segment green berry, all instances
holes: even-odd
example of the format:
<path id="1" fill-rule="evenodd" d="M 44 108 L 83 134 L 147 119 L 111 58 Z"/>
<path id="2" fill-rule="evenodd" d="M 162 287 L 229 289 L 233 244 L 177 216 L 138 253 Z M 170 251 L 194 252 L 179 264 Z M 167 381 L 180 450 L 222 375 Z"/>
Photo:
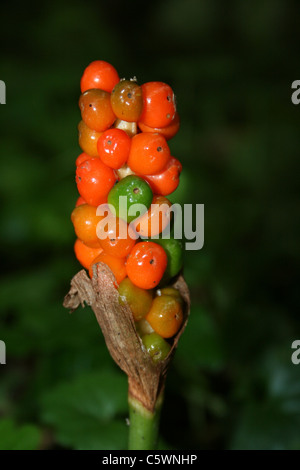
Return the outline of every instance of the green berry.
<path id="1" fill-rule="evenodd" d="M 129 175 L 117 183 L 111 190 L 108 195 L 108 203 L 114 207 L 116 212 L 116 216 L 122 218 L 128 223 L 129 223 L 139 216 L 146 212 L 152 203 L 153 195 L 152 191 L 148 183 L 142 178 L 135 175 Z M 139 204 L 144 206 L 143 210 L 139 213 L 130 215 L 128 213 L 132 205 Z M 125 200 L 120 199 L 121 196 L 125 197 Z"/>
<path id="2" fill-rule="evenodd" d="M 162 246 L 167 255 L 168 262 L 167 267 L 163 276 L 161 284 L 165 284 L 167 282 L 175 276 L 176 276 L 182 267 L 183 263 L 183 248 L 182 241 L 178 239 L 171 238 L 167 239 L 159 238 L 161 239 L 153 239 L 154 242 Z"/>
<path id="3" fill-rule="evenodd" d="M 118 289 L 119 295 L 119 303 L 122 304 L 128 303 L 130 307 L 135 321 L 138 321 L 145 317 L 149 311 L 152 305 L 153 295 L 151 290 L 146 290 L 138 287 L 134 285 L 127 276 L 120 284 Z"/>
<path id="4" fill-rule="evenodd" d="M 152 358 L 153 362 L 156 363 L 161 361 L 165 359 L 170 351 L 171 347 L 169 343 L 162 338 L 161 336 L 154 332 L 155 333 L 148 334 L 142 337 L 142 339 L 143 343 L 146 348 L 147 352 L 149 353 Z"/>

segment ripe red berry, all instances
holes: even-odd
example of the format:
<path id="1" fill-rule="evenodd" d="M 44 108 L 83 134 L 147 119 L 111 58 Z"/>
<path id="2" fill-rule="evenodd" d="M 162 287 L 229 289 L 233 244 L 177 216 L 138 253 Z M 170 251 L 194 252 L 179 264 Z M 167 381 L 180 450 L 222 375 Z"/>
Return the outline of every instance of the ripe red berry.
<path id="1" fill-rule="evenodd" d="M 159 283 L 167 266 L 167 256 L 163 248 L 159 245 L 153 242 L 138 242 L 133 248 L 127 260 L 126 265 L 127 277 L 137 286 L 143 289 L 150 289 L 156 287 Z"/>
<path id="2" fill-rule="evenodd" d="M 141 86 L 143 97 L 143 111 L 138 121 L 152 128 L 162 128 L 171 124 L 175 116 L 176 110 L 175 96 L 172 88 L 168 85 L 162 82 L 155 81 L 146 83 Z"/>
<path id="3" fill-rule="evenodd" d="M 119 169 L 124 165 L 128 158 L 131 144 L 131 140 L 127 133 L 123 130 L 114 128 L 109 130 L 105 131 L 99 139 L 97 144 L 97 148 L 99 156 L 103 163 L 110 167 L 114 169 Z"/>
<path id="4" fill-rule="evenodd" d="M 86 245 L 79 239 L 78 238 L 75 242 L 74 247 L 75 256 L 79 262 L 84 268 L 89 269 L 90 266 L 96 257 L 101 254 L 102 250 L 103 251 L 101 247 L 99 248 L 93 248 Z"/>
<path id="5" fill-rule="evenodd" d="M 76 202 L 75 207 L 77 207 L 81 205 L 86 204 L 86 201 L 80 196 L 79 196 Z"/>
<path id="6" fill-rule="evenodd" d="M 98 205 L 106 202 L 108 193 L 114 185 L 116 180 L 116 177 L 113 170 L 107 166 L 103 164 L 100 158 L 92 158 L 82 163 L 76 170 L 76 181 L 79 194 L 84 198 L 87 203 L 93 206 L 98 206 Z"/>
<path id="7" fill-rule="evenodd" d="M 115 85 L 119 82 L 119 78 L 118 74 L 116 70 L 112 65 L 105 61 L 101 60 L 97 60 L 90 63 L 86 68 L 82 76 L 80 85 L 81 87 L 81 92 L 83 93 L 87 90 L 91 89 L 96 88 L 109 92 L 111 92 Z"/>
<path id="8" fill-rule="evenodd" d="M 84 152 L 82 152 L 77 158 L 75 163 L 76 167 L 80 166 L 82 163 L 91 158 L 91 156 Z"/>
<path id="9" fill-rule="evenodd" d="M 97 230 L 97 235 L 101 246 L 106 253 L 115 257 L 122 258 L 126 257 L 130 253 L 132 249 L 135 244 L 136 240 L 135 232 L 128 225 L 125 221 L 117 217 L 111 216 L 112 217 L 107 217 L 98 225 Z"/>
<path id="10" fill-rule="evenodd" d="M 140 133 L 133 137 L 132 140 L 130 151 L 128 159 L 128 164 L 131 169 L 138 174 L 143 175 L 151 175 L 161 172 L 166 165 L 170 157 L 170 150 L 165 138 L 161 135 L 157 133 Z"/>
<path id="11" fill-rule="evenodd" d="M 113 256 L 103 251 L 93 260 L 93 262 L 90 266 L 89 271 L 89 275 L 91 279 L 93 276 L 93 264 L 100 262 L 104 263 L 110 268 L 116 279 L 116 283 L 119 284 L 124 280 L 126 276 L 125 259 L 126 258 L 118 258 Z M 119 286 L 114 286 L 117 287 Z"/>
<path id="12" fill-rule="evenodd" d="M 180 127 L 180 122 L 179 115 L 176 111 L 174 118 L 171 122 L 170 124 L 165 127 L 160 127 L 162 128 L 156 127 L 155 128 L 145 125 L 143 122 L 139 121 L 138 125 L 139 129 L 143 132 L 155 132 L 163 135 L 166 139 L 167 140 L 169 140 L 174 137 L 177 133 Z"/>
<path id="13" fill-rule="evenodd" d="M 182 168 L 181 163 L 175 157 L 170 157 L 165 168 L 159 173 L 154 175 L 146 175 L 145 179 L 149 184 L 154 194 L 155 193 L 164 196 L 168 195 L 175 191 L 179 184 L 179 178 Z"/>

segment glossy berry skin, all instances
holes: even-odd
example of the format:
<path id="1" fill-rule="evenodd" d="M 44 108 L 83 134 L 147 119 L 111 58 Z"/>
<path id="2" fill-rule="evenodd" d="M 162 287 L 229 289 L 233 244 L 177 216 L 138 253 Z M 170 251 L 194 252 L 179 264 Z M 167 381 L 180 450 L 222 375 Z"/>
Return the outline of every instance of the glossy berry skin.
<path id="1" fill-rule="evenodd" d="M 166 196 L 170 194 L 176 190 L 179 184 L 179 180 L 182 169 L 181 163 L 175 157 L 171 157 L 167 163 L 166 167 L 159 173 L 154 175 L 149 175 L 145 176 L 146 181 L 150 184 L 153 192 L 160 195 Z"/>
<path id="2" fill-rule="evenodd" d="M 129 175 L 124 178 L 115 185 L 108 194 L 108 203 L 114 207 L 117 216 L 129 223 L 138 216 L 135 214 L 129 215 L 128 213 L 132 205 L 137 204 L 143 204 L 145 207 L 145 212 L 150 206 L 153 198 L 153 194 L 148 183 L 141 178 L 135 175 Z M 127 207 L 122 208 L 122 201 L 119 199 L 122 195 L 125 199 L 124 201 Z"/>
<path id="3" fill-rule="evenodd" d="M 84 198 L 87 203 L 93 206 L 97 206 L 106 202 L 107 195 L 115 183 L 116 177 L 113 170 L 102 163 L 101 158 L 92 158 L 82 163 L 76 170 L 76 181 L 79 194 Z"/>
<path id="4" fill-rule="evenodd" d="M 132 283 L 127 276 L 120 284 L 118 291 L 119 291 L 119 300 L 120 304 L 128 304 L 132 312 L 135 321 L 139 321 L 145 317 L 149 311 L 152 305 L 153 295 L 152 291 L 142 289 L 136 286 Z"/>
<path id="5" fill-rule="evenodd" d="M 142 341 L 147 351 L 150 355 L 154 363 L 160 362 L 164 360 L 170 352 L 171 348 L 170 344 L 166 341 L 159 335 L 157 333 L 153 332 L 142 337 Z"/>
<path id="6" fill-rule="evenodd" d="M 153 127 L 148 126 L 141 122 L 139 122 L 138 126 L 142 132 L 147 132 L 158 133 L 163 135 L 167 141 L 174 137 L 177 133 L 180 127 L 180 122 L 179 115 L 176 111 L 174 118 L 168 126 L 160 128 L 158 127 L 151 128 Z"/>
<path id="7" fill-rule="evenodd" d="M 103 251 L 102 253 L 95 258 L 92 264 L 89 269 L 89 275 L 91 279 L 93 275 L 93 268 L 92 270 L 93 264 L 100 262 L 101 262 L 107 265 L 115 276 L 117 285 L 114 287 L 118 287 L 118 286 L 123 280 L 126 277 L 125 258 L 119 258 L 112 256 L 108 254 Z"/>
<path id="8" fill-rule="evenodd" d="M 81 93 L 83 93 L 87 90 L 91 89 L 96 88 L 103 90 L 107 92 L 111 92 L 115 85 L 119 82 L 119 78 L 118 74 L 116 70 L 112 65 L 105 61 L 101 60 L 97 60 L 90 63 L 85 69 L 81 79 L 80 85 L 81 89 Z"/>
<path id="9" fill-rule="evenodd" d="M 171 219 L 171 215 L 170 208 L 172 204 L 168 199 L 163 196 L 155 195 L 153 198 L 151 205 L 148 211 L 140 217 L 134 221 L 133 221 L 132 225 L 140 237 L 147 238 L 155 236 L 161 233 L 169 224 Z"/>
<path id="10" fill-rule="evenodd" d="M 77 199 L 75 206 L 76 207 L 80 206 L 81 205 L 86 204 L 86 202 L 80 195 Z"/>
<path id="11" fill-rule="evenodd" d="M 110 93 L 99 89 L 92 89 L 88 90 L 81 95 L 79 101 L 79 106 L 81 111 L 81 115 L 82 119 L 90 129 L 101 132 L 109 128 L 113 124 L 116 119 L 116 117 L 112 109 L 110 99 Z"/>
<path id="12" fill-rule="evenodd" d="M 131 145 L 131 140 L 127 133 L 123 130 L 114 128 L 103 132 L 103 133 L 99 139 L 97 145 L 98 154 L 103 163 L 111 168 L 115 169 L 119 169 L 124 165 L 128 158 Z"/>
<path id="13" fill-rule="evenodd" d="M 157 82 L 149 82 L 142 85 L 143 103 L 143 110 L 139 120 L 139 122 L 144 124 L 152 128 L 162 128 L 171 124 L 175 116 L 176 110 L 175 96 L 171 87 L 165 83 L 156 81 Z"/>
<path id="14" fill-rule="evenodd" d="M 151 242 L 140 242 L 135 245 L 127 259 L 126 268 L 128 277 L 129 277 L 133 284 L 143 289 L 151 289 L 157 286 L 162 278 L 162 277 L 167 266 L 167 256 L 162 247 L 155 243 Z"/>
<path id="15" fill-rule="evenodd" d="M 133 80 L 121 80 L 114 88 L 111 94 L 111 102 L 112 108 L 115 114 L 119 119 L 130 122 L 134 122 L 138 121 L 142 111 L 143 105 L 143 100 L 141 87 Z"/>
<path id="16" fill-rule="evenodd" d="M 134 136 L 132 139 L 131 147 L 127 163 L 134 172 L 141 175 L 152 175 L 161 172 L 166 165 L 170 157 L 170 150 L 166 140 L 161 134 L 155 133 L 141 133 Z"/>
<path id="17" fill-rule="evenodd" d="M 80 166 L 81 164 L 87 160 L 88 160 L 92 157 L 84 152 L 82 152 L 77 158 L 75 163 L 76 167 Z"/>
<path id="18" fill-rule="evenodd" d="M 97 144 L 98 140 L 102 134 L 102 132 L 98 132 L 89 128 L 84 122 L 85 121 L 81 120 L 78 126 L 78 129 L 79 145 L 83 152 L 91 157 L 95 158 L 98 157 Z"/>
<path id="19" fill-rule="evenodd" d="M 166 282 L 178 274 L 183 265 L 183 248 L 182 241 L 178 239 L 170 238 L 161 238 L 154 241 L 162 246 L 166 253 L 167 254 L 168 262 L 164 275 L 161 282 Z"/>
<path id="20" fill-rule="evenodd" d="M 175 288 L 171 286 L 169 286 L 159 289 L 157 289 L 156 294 L 158 296 L 164 295 L 168 295 L 173 297 L 177 300 L 183 305 L 184 302 L 182 297 L 179 291 Z"/>
<path id="21" fill-rule="evenodd" d="M 170 338 L 174 336 L 179 330 L 181 326 L 183 321 L 183 317 L 182 306 L 180 302 L 173 296 L 166 295 L 162 295 L 154 299 L 150 310 L 146 317 L 146 319 L 152 327 L 156 333 L 165 338 Z"/>
<path id="22" fill-rule="evenodd" d="M 93 248 L 89 247 L 83 243 L 80 239 L 75 240 L 74 248 L 75 256 L 79 262 L 84 268 L 89 269 L 90 266 L 94 259 L 103 251 L 102 248 Z"/>
<path id="23" fill-rule="evenodd" d="M 86 204 L 78 206 L 72 211 L 71 218 L 74 228 L 77 237 L 84 243 L 88 246 L 92 248 L 101 248 L 97 234 L 97 225 L 102 219 L 102 217 L 96 215 L 97 208 L 93 206 Z"/>
<path id="24" fill-rule="evenodd" d="M 123 258 L 127 256 L 131 251 L 136 242 L 135 232 L 129 227 L 125 221 L 119 218 L 112 215 L 111 217 L 107 217 L 98 225 L 97 230 L 97 236 L 98 236 L 100 245 L 106 253 L 119 258 Z"/>
<path id="25" fill-rule="evenodd" d="M 137 322 L 136 323 L 136 329 L 138 333 L 141 337 L 147 334 L 153 333 L 154 331 L 150 324 L 149 324 L 145 318 L 143 318 Z"/>

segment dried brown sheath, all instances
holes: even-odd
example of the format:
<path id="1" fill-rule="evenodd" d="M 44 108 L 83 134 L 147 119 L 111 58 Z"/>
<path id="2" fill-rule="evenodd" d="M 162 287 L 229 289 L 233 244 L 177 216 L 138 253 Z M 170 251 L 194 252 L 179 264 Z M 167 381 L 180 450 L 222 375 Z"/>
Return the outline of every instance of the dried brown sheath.
<path id="1" fill-rule="evenodd" d="M 172 347 L 170 352 L 164 361 L 154 364 L 150 356 L 145 349 L 135 327 L 135 323 L 129 305 L 120 305 L 119 298 L 115 277 L 108 266 L 103 263 L 98 263 L 93 266 L 93 280 L 89 278 L 85 270 L 81 270 L 72 278 L 70 291 L 65 297 L 63 305 L 72 312 L 81 304 L 84 308 L 85 303 L 91 307 L 95 315 L 104 336 L 107 347 L 113 359 L 128 376 L 129 384 L 129 394 L 141 402 L 146 409 L 153 411 L 158 397 L 163 390 L 169 364 L 177 346 L 180 337 L 185 328 L 188 318 L 190 307 L 190 297 L 188 288 L 181 274 L 173 284 L 179 291 L 184 300 L 184 321 L 182 327 L 174 338 Z"/>

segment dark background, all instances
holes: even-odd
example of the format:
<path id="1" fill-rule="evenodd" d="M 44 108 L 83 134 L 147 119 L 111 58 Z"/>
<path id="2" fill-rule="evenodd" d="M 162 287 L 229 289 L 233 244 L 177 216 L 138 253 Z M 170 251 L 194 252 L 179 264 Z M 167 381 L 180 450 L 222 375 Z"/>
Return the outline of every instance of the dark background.
<path id="1" fill-rule="evenodd" d="M 80 309 L 71 316 L 61 305 L 71 278 L 80 268 L 73 254 L 74 235 L 70 217 L 77 196 L 74 178 L 75 160 L 80 152 L 77 139 L 79 84 L 83 70 L 92 60 L 103 59 L 113 64 L 122 78 L 136 75 L 140 83 L 157 79 L 169 83 L 175 91 L 182 123 L 179 134 L 170 142 L 172 152 L 183 164 L 181 184 L 171 200 L 182 203 L 205 203 L 205 246 L 201 251 L 185 253 L 185 276 L 191 290 L 192 306 L 190 322 L 182 338 L 168 377 L 161 427 L 161 449 L 300 449 L 300 367 L 291 363 L 291 343 L 300 337 L 299 302 L 299 150 L 300 108 L 291 103 L 291 83 L 299 77 L 299 2 L 283 0 L 224 1 L 220 0 L 176 0 L 141 2 L 46 1 L 37 3 L 13 1 L 1 3 L 0 54 L 0 79 L 6 82 L 8 104 L 0 106 L 0 176 L 1 228 L 0 339 L 6 342 L 8 364 L 0 366 L 0 449 L 23 449 L 126 449 L 127 378 L 114 364 L 106 350 L 101 332 L 90 309 Z"/>

